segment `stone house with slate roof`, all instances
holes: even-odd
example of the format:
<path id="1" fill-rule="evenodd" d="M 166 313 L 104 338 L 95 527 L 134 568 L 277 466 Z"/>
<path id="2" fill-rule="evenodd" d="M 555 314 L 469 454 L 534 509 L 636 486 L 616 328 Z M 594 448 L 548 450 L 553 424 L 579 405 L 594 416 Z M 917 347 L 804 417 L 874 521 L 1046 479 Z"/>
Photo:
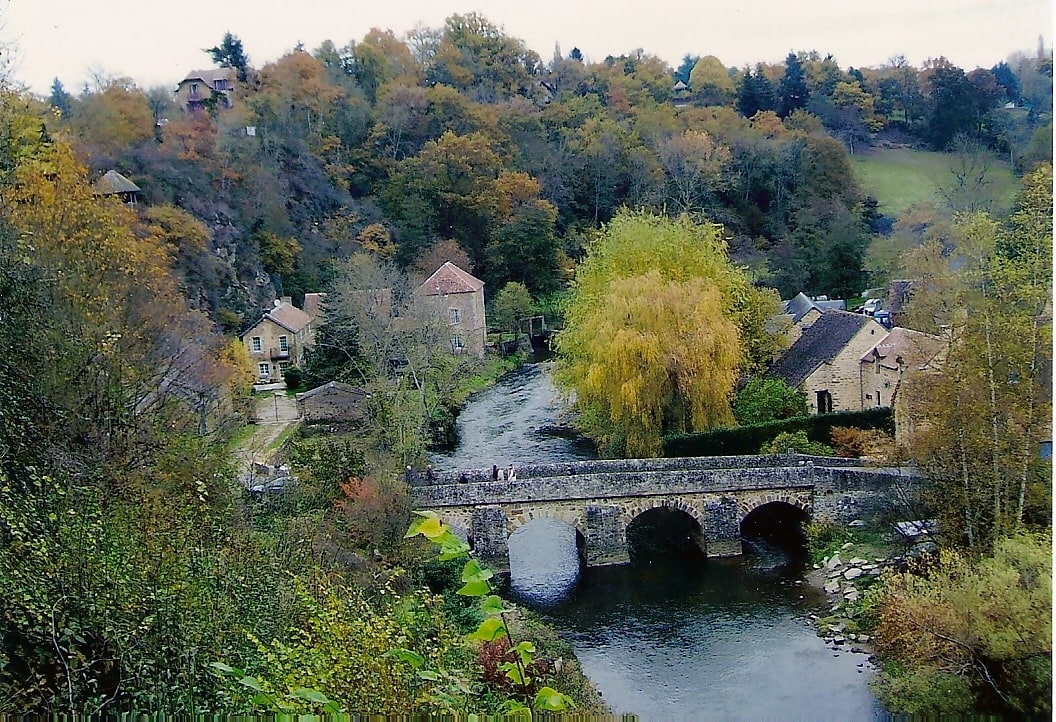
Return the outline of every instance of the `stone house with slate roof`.
<path id="1" fill-rule="evenodd" d="M 812 298 L 801 292 L 790 300 L 782 301 L 782 312 L 792 322 L 788 329 L 789 343 L 794 343 L 801 333 L 802 329 L 812 324 L 825 312 L 831 310 L 846 310 L 846 302 L 842 300 L 831 300 L 826 297 Z"/>
<path id="2" fill-rule="evenodd" d="M 915 431 L 912 410 L 915 400 L 906 380 L 938 372 L 938 366 L 945 356 L 946 347 L 944 341 L 938 337 L 909 329 L 896 327 L 862 357 L 860 362 L 863 408 L 886 406 L 892 407 L 896 432 L 896 442 L 906 443 Z"/>
<path id="3" fill-rule="evenodd" d="M 831 310 L 821 313 L 813 323 L 803 328 L 799 336 L 785 353 L 771 367 L 770 374 L 805 392 L 811 413 L 826 413 L 849 410 L 861 410 L 863 406 L 861 359 L 889 333 L 885 328 L 870 317 L 844 311 Z"/>
<path id="4" fill-rule="evenodd" d="M 486 328 L 483 282 L 450 262 L 446 262 L 413 292 L 416 300 L 443 320 L 450 329 L 450 350 L 455 353 L 471 354 L 483 358 L 485 350 Z"/>
<path id="5" fill-rule="evenodd" d="M 312 345 L 314 338 L 313 318 L 303 310 L 292 305 L 291 298 L 287 296 L 275 301 L 274 307 L 268 310 L 256 324 L 239 336 L 255 366 L 259 383 L 278 382 L 288 367 L 301 365 L 306 348 Z"/>

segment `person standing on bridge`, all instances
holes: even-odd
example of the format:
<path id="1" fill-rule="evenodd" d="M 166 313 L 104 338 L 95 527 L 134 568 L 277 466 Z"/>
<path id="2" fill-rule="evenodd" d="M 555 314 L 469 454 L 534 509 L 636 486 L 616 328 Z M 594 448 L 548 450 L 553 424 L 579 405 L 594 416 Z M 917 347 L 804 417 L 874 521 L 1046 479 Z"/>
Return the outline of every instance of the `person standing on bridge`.
<path id="1" fill-rule="evenodd" d="M 516 480 L 516 470 L 513 464 L 510 464 L 508 468 L 507 479 L 508 481 Z"/>

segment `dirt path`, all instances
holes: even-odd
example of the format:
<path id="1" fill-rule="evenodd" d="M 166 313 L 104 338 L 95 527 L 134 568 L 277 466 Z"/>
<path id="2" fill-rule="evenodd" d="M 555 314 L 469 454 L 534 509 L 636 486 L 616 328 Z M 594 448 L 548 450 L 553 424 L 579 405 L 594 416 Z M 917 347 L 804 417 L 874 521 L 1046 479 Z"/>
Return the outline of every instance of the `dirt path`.
<path id="1" fill-rule="evenodd" d="M 253 464 L 270 464 L 275 450 L 272 445 L 289 428 L 299 423 L 299 416 L 294 397 L 288 395 L 281 389 L 268 387 L 255 392 L 254 418 L 256 422 L 253 434 L 244 440 L 234 451 L 239 463 L 239 475 L 248 486 L 253 480 Z"/>

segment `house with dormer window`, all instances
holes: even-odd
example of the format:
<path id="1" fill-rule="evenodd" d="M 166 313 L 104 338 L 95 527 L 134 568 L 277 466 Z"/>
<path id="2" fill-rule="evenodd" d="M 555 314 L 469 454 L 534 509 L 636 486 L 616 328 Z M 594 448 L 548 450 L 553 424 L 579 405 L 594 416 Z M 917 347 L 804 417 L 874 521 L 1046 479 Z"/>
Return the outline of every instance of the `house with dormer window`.
<path id="1" fill-rule="evenodd" d="M 232 94 L 235 88 L 237 71 L 233 68 L 216 68 L 204 70 L 192 70 L 178 84 L 175 92 L 177 104 L 189 112 L 195 112 L 206 108 L 215 103 L 215 107 L 223 109 L 232 107 Z"/>

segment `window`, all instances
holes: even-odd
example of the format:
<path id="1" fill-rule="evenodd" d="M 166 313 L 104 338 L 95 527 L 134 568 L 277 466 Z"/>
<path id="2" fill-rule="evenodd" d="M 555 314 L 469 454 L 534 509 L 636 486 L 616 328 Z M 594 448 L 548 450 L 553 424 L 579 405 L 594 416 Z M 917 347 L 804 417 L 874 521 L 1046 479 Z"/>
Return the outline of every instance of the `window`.
<path id="1" fill-rule="evenodd" d="M 289 352 L 288 337 L 285 335 L 281 335 L 278 340 L 279 344 L 279 350 L 282 352 Z"/>
<path id="2" fill-rule="evenodd" d="M 876 394 L 876 404 L 878 407 L 882 405 L 881 398 L 881 393 L 879 389 L 877 389 Z"/>
<path id="3" fill-rule="evenodd" d="M 826 390 L 821 390 L 816 392 L 817 406 L 817 413 L 821 414 L 832 413 L 833 407 L 831 394 Z"/>
<path id="4" fill-rule="evenodd" d="M 286 361 L 279 361 L 278 364 L 279 375 L 284 376 L 290 364 Z"/>
<path id="5" fill-rule="evenodd" d="M 219 91 L 223 91 L 228 89 L 228 81 L 223 78 L 219 78 L 214 80 L 214 86 L 215 90 Z"/>
<path id="6" fill-rule="evenodd" d="M 259 377 L 264 378 L 270 376 L 270 369 L 269 364 L 265 362 L 262 362 L 258 364 Z"/>
<path id="7" fill-rule="evenodd" d="M 457 353 L 462 351 L 464 348 L 464 340 L 460 334 L 455 334 L 451 340 L 452 350 Z"/>
<path id="8" fill-rule="evenodd" d="M 456 308 L 449 308 L 449 315 L 451 324 L 459 324 L 461 320 L 461 314 L 460 309 Z"/>
<path id="9" fill-rule="evenodd" d="M 197 83 L 191 83 L 190 87 L 190 91 L 189 95 L 191 99 L 197 99 L 199 96 L 199 89 Z"/>
<path id="10" fill-rule="evenodd" d="M 262 352 L 262 341 L 261 337 L 257 336 L 252 337 L 251 348 L 253 352 Z"/>

